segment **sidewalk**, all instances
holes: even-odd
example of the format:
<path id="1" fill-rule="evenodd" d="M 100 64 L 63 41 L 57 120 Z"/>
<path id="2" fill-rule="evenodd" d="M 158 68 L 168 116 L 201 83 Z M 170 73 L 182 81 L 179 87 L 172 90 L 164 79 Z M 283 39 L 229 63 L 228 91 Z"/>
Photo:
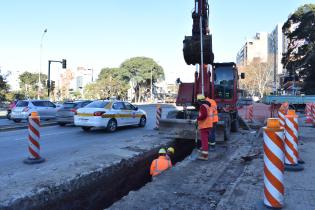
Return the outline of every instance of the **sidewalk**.
<path id="1" fill-rule="evenodd" d="M 285 171 L 284 178 L 285 195 L 284 198 L 284 210 L 315 210 L 315 154 L 314 156 L 315 149 L 315 140 L 314 136 L 315 128 L 302 122 L 306 118 L 302 118 L 300 121 L 300 138 L 299 153 L 301 157 L 305 162 L 304 167 L 304 171 L 296 172 L 289 172 Z M 255 159 L 248 165 L 246 167 L 243 173 L 233 187 L 224 195 L 219 204 L 217 209 L 227 210 L 228 209 L 266 209 L 263 204 L 263 160 L 261 156 L 259 159 Z M 260 143 L 263 139 L 259 139 Z"/>

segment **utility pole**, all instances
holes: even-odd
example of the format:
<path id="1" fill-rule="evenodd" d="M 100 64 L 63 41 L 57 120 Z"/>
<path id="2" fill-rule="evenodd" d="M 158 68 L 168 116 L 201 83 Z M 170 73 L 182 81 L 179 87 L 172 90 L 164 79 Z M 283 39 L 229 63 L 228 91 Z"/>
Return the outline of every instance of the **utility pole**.
<path id="1" fill-rule="evenodd" d="M 45 29 L 42 35 L 40 45 L 40 64 L 38 78 L 38 93 L 37 98 L 40 99 L 40 95 L 41 83 L 41 78 L 40 73 L 41 75 L 42 60 L 42 44 L 44 36 L 47 32 L 47 29 Z"/>

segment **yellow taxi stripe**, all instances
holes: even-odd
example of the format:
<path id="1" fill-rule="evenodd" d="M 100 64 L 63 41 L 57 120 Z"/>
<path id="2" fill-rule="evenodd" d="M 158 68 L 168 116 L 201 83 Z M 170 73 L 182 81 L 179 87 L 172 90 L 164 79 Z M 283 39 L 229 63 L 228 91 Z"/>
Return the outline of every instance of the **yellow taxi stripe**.
<path id="1" fill-rule="evenodd" d="M 102 118 L 127 118 L 132 117 L 139 118 L 143 115 L 141 114 L 134 114 L 136 115 L 128 114 L 104 114 L 103 113 Z"/>
<path id="2" fill-rule="evenodd" d="M 77 113 L 78 116 L 85 116 L 83 117 L 88 116 L 94 116 L 94 114 L 86 113 Z"/>

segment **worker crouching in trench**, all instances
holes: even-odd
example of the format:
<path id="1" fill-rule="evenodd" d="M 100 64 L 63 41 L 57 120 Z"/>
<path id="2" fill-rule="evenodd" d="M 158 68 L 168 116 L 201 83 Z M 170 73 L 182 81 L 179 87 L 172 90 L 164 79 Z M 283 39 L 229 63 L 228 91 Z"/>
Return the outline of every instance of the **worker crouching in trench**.
<path id="1" fill-rule="evenodd" d="M 197 97 L 196 109 L 199 111 L 199 115 L 197 119 L 198 127 L 200 135 L 201 141 L 201 148 L 200 153 L 198 157 L 199 160 L 208 160 L 208 141 L 209 133 L 210 133 L 213 126 L 213 121 L 212 119 L 213 111 L 211 108 L 211 104 L 207 101 L 205 100 L 205 96 L 198 94 Z"/>

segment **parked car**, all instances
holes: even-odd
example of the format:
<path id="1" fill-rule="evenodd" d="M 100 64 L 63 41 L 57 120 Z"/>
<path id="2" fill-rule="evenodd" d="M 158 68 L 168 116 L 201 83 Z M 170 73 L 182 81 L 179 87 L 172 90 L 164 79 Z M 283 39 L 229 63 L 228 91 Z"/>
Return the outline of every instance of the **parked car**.
<path id="1" fill-rule="evenodd" d="M 77 109 L 84 107 L 90 103 L 93 102 L 88 100 L 86 101 L 82 101 L 66 102 L 61 105 L 57 112 L 56 117 L 57 121 L 60 126 L 65 126 L 65 125 L 70 123 L 73 124 L 74 122 L 74 116 L 77 111 Z"/>
<path id="2" fill-rule="evenodd" d="M 41 119 L 45 120 L 52 119 L 56 118 L 56 105 L 48 100 L 19 100 L 16 105 L 16 107 L 12 110 L 11 115 L 11 119 L 15 122 L 20 122 L 23 120 L 28 120 L 28 118 L 31 114 L 33 112 L 37 112 Z"/>
<path id="3" fill-rule="evenodd" d="M 15 107 L 18 101 L 19 100 L 15 100 L 13 101 L 9 104 L 9 105 L 7 109 L 7 119 L 11 120 L 11 113 L 12 111 Z"/>
<path id="4" fill-rule="evenodd" d="M 97 127 L 106 128 L 109 132 L 113 132 L 118 128 L 116 127 L 131 125 L 137 125 L 140 127 L 144 127 L 146 124 L 147 116 L 146 112 L 138 108 L 127 102 L 122 101 L 110 100 L 97 100 L 89 104 L 85 107 L 77 110 L 77 114 L 74 117 L 74 124 L 81 127 L 85 131 L 90 131 L 92 127 Z"/>
<path id="5" fill-rule="evenodd" d="M 253 99 L 251 98 L 240 98 L 237 102 L 237 107 L 242 108 L 244 106 L 252 105 L 253 103 Z"/>

